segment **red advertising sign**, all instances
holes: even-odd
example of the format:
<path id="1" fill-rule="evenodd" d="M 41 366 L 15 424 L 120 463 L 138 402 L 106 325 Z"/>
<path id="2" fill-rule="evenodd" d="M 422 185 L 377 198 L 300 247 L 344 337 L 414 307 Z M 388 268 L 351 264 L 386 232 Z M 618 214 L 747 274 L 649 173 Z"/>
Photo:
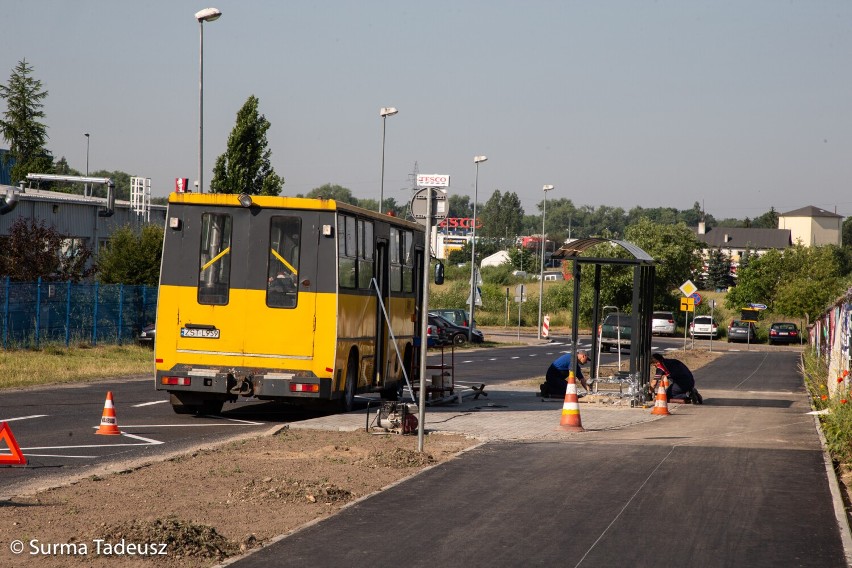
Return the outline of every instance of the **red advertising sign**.
<path id="1" fill-rule="evenodd" d="M 188 191 L 188 178 L 175 178 L 175 192 L 179 193 L 183 193 Z"/>
<path id="2" fill-rule="evenodd" d="M 455 228 L 472 229 L 474 218 L 446 218 L 437 225 L 442 228 Z M 482 222 L 481 218 L 476 218 L 476 228 L 478 229 L 482 227 Z"/>

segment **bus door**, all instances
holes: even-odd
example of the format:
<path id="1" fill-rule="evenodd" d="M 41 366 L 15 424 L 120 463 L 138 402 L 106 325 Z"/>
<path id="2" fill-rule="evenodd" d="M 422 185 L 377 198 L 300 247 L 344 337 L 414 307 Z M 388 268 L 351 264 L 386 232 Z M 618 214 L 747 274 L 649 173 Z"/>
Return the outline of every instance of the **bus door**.
<path id="1" fill-rule="evenodd" d="M 293 361 L 313 358 L 317 301 L 317 275 L 318 257 L 317 236 L 320 231 L 319 213 L 311 211 L 270 210 L 268 215 L 259 215 L 253 219 L 249 241 L 251 250 L 247 256 L 251 260 L 246 268 L 252 279 L 252 287 L 261 289 L 243 315 L 245 343 L 244 352 L 247 357 L 255 356 L 262 357 L 271 366 L 281 368 L 294 368 Z"/>
<path id="2" fill-rule="evenodd" d="M 388 360 L 389 354 L 387 348 L 389 344 L 388 323 L 385 317 L 385 312 L 390 316 L 388 275 L 389 271 L 388 258 L 388 239 L 378 238 L 376 242 L 376 263 L 375 276 L 381 300 L 385 307 L 384 313 L 380 304 L 376 301 L 376 327 L 375 334 L 376 340 L 374 385 L 383 385 L 388 369 Z"/>

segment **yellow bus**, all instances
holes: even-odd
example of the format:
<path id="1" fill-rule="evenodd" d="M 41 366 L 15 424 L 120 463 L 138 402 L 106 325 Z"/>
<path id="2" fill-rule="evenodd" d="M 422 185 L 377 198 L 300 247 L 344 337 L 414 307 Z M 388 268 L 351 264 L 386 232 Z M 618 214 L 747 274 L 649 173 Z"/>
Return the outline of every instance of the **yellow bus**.
<path id="1" fill-rule="evenodd" d="M 385 399 L 397 396 L 404 382 L 403 367 L 411 379 L 420 327 L 425 231 L 419 224 L 332 200 L 224 194 L 172 193 L 169 199 L 162 260 L 156 327 L 156 389 L 169 392 L 175 413 L 216 413 L 240 397 L 301 402 L 334 400 L 342 410 L 351 410 L 356 393 L 379 392 Z"/>

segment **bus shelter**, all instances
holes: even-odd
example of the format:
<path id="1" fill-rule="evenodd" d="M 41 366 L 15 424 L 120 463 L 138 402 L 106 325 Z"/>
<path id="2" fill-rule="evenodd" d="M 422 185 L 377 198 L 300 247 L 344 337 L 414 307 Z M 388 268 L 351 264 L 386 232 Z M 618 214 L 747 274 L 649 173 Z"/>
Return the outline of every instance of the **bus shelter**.
<path id="1" fill-rule="evenodd" d="M 600 337 L 597 332 L 601 319 L 600 293 L 601 279 L 601 267 L 605 265 L 626 266 L 632 267 L 633 281 L 630 319 L 631 327 L 629 362 L 629 373 L 638 379 L 639 385 L 647 385 L 650 379 L 651 332 L 652 326 L 651 321 L 654 307 L 655 261 L 649 254 L 635 244 L 625 241 L 600 238 L 583 238 L 564 245 L 553 254 L 550 258 L 573 261 L 573 303 L 571 336 L 575 354 L 573 360 L 575 376 L 578 371 L 576 353 L 578 340 L 581 275 L 581 265 L 585 264 L 594 265 L 593 295 L 591 369 L 597 369 Z M 583 252 L 605 243 L 620 247 L 628 253 L 631 258 L 589 257 L 583 256 Z"/>

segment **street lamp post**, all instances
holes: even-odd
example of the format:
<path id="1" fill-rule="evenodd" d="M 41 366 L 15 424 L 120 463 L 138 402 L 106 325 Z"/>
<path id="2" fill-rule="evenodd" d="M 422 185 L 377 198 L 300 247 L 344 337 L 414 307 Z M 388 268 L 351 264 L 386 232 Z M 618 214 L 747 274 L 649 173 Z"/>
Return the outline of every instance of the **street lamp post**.
<path id="1" fill-rule="evenodd" d="M 471 245 L 471 274 L 470 297 L 470 317 L 468 335 L 468 341 L 472 343 L 472 334 L 474 322 L 474 317 L 476 290 L 476 270 L 475 255 L 476 233 L 476 227 L 477 221 L 476 217 L 478 194 L 478 179 L 479 163 L 487 161 L 487 156 L 474 156 L 474 162 L 476 166 L 475 186 L 475 190 L 473 206 L 472 234 Z"/>
<path id="2" fill-rule="evenodd" d="M 380 198 L 378 208 L 379 213 L 383 213 L 383 197 L 384 175 L 385 153 L 385 141 L 386 119 L 388 116 L 392 116 L 398 113 L 398 110 L 394 107 L 384 107 L 380 109 L 380 115 L 382 119 L 383 126 L 382 143 L 381 179 Z"/>
<path id="3" fill-rule="evenodd" d="M 203 193 L 203 90 L 203 26 L 204 22 L 211 22 L 216 20 L 222 15 L 221 11 L 215 8 L 206 8 L 195 13 L 195 17 L 199 23 L 200 29 L 199 68 L 199 145 L 198 168 L 197 180 L 199 193 Z"/>
<path id="4" fill-rule="evenodd" d="M 538 339 L 541 340 L 542 320 L 542 311 L 544 271 L 544 261 L 546 241 L 545 225 L 546 207 L 546 198 L 547 192 L 553 189 L 554 185 L 543 185 L 544 197 L 542 219 L 542 231 L 540 251 L 541 261 L 539 280 L 540 280 L 539 293 L 538 318 Z"/>
<path id="5" fill-rule="evenodd" d="M 86 175 L 88 178 L 89 172 L 89 151 L 90 133 L 83 133 L 86 138 Z M 84 190 L 84 195 L 88 197 L 88 183 L 86 183 Z"/>

